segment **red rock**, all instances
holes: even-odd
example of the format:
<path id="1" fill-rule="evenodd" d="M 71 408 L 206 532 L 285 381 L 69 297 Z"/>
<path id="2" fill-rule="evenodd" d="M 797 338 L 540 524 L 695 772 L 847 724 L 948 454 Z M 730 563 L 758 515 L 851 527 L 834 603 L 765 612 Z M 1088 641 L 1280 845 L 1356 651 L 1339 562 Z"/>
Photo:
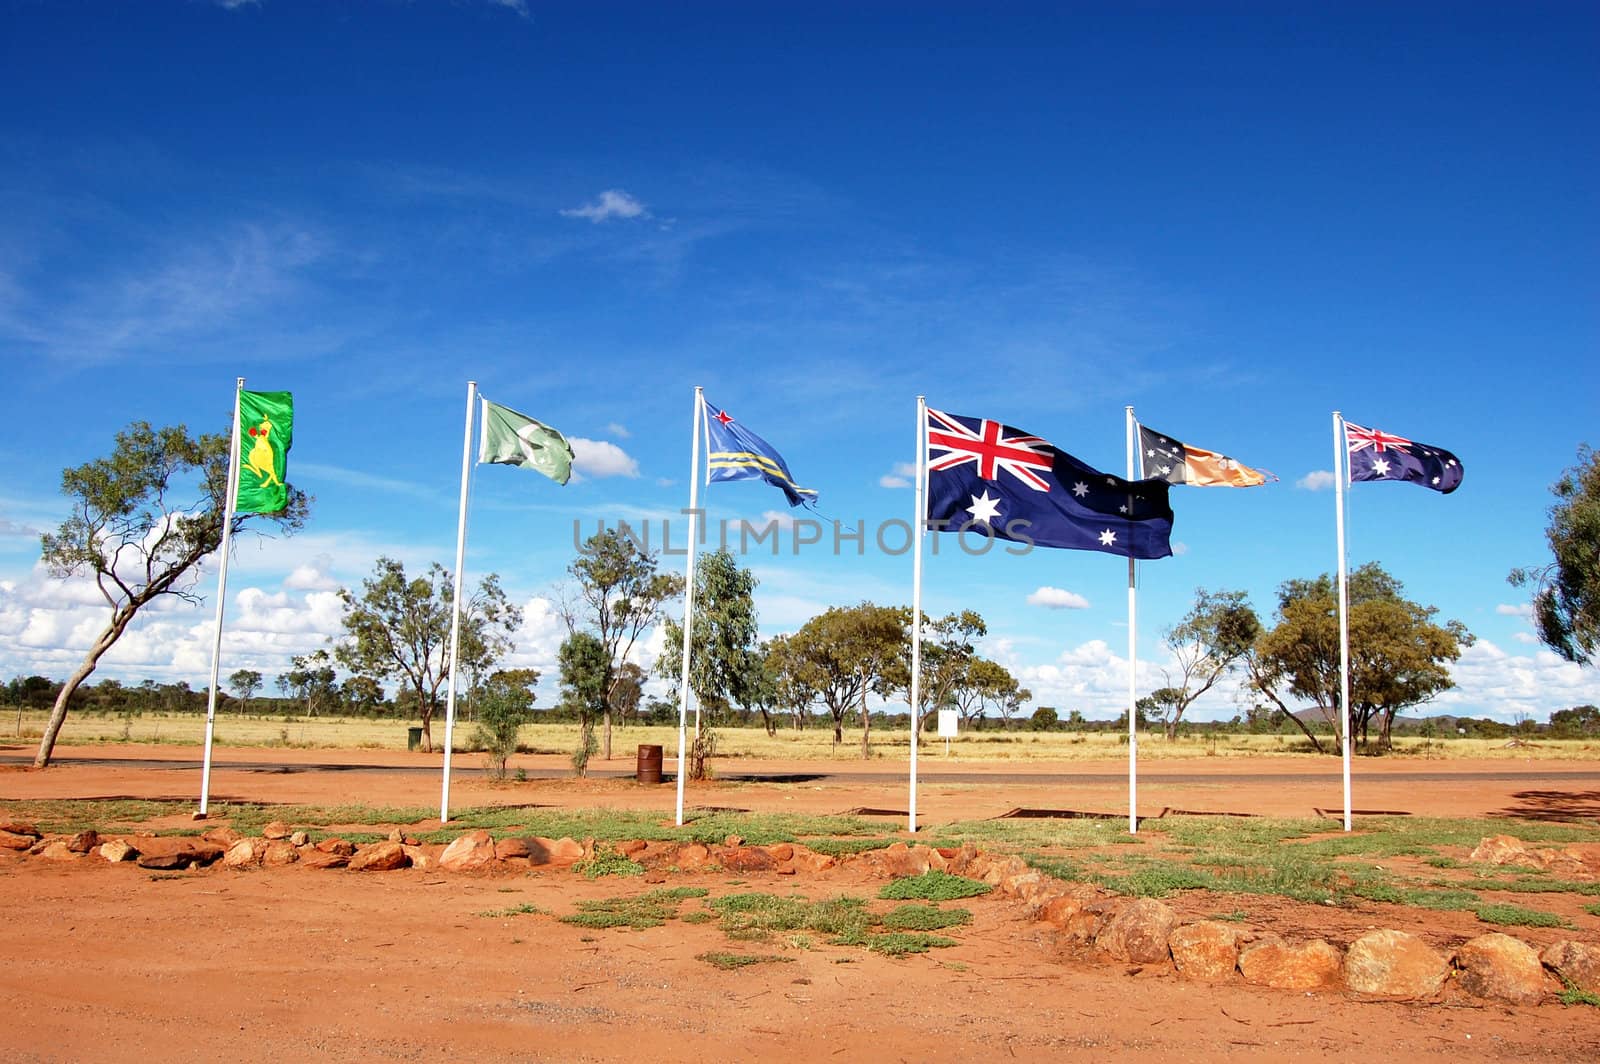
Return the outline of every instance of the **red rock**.
<path id="1" fill-rule="evenodd" d="M 727 871 L 742 872 L 770 871 L 776 867 L 778 863 L 764 847 L 753 847 L 721 848 L 713 852 L 713 859 Z"/>
<path id="2" fill-rule="evenodd" d="M 262 830 L 262 837 L 270 841 L 289 838 L 293 829 L 286 823 L 277 819 L 267 824 Z"/>
<path id="3" fill-rule="evenodd" d="M 529 844 L 528 840 L 521 838 L 507 838 L 497 840 L 494 847 L 496 859 L 504 861 L 514 859 L 532 859 L 533 851 Z"/>
<path id="4" fill-rule="evenodd" d="M 1530 1005 L 1539 1003 L 1550 989 L 1543 966 L 1536 951 L 1524 942 L 1503 933 L 1490 933 L 1471 940 L 1456 949 L 1454 964 L 1460 970 L 1459 985 L 1474 996 L 1517 1004 Z"/>
<path id="5" fill-rule="evenodd" d="M 793 847 L 790 863 L 798 870 L 810 872 L 819 872 L 835 867 L 838 863 L 836 858 L 830 855 L 821 854 L 799 845 Z"/>
<path id="6" fill-rule="evenodd" d="M 139 867 L 155 870 L 178 870 L 187 869 L 194 861 L 194 853 L 188 850 L 175 850 L 162 853 L 142 853 L 136 861 Z"/>
<path id="7" fill-rule="evenodd" d="M 1449 970 L 1445 958 L 1416 936 L 1393 930 L 1380 930 L 1367 933 L 1351 944 L 1345 958 L 1345 984 L 1348 989 L 1360 993 L 1403 998 L 1422 998 L 1434 996 L 1443 985 Z"/>
<path id="8" fill-rule="evenodd" d="M 1564 979 L 1580 989 L 1592 993 L 1600 993 L 1600 946 L 1570 941 L 1559 941 L 1547 947 L 1541 955 L 1541 962 Z"/>
<path id="9" fill-rule="evenodd" d="M 489 832 L 479 829 L 459 836 L 446 847 L 439 859 L 439 866 L 444 870 L 458 873 L 483 871 L 493 867 L 496 861 L 496 844 Z"/>
<path id="10" fill-rule="evenodd" d="M 71 852 L 79 854 L 88 854 L 99 846 L 101 841 L 97 831 L 89 829 L 73 835 L 67 844 Z"/>
<path id="11" fill-rule="evenodd" d="M 1096 946 L 1118 959 L 1138 963 L 1153 963 L 1167 960 L 1169 956 L 1168 937 L 1176 923 L 1176 915 L 1170 907 L 1155 899 L 1141 898 L 1125 904 L 1100 930 L 1095 939 Z"/>
<path id="12" fill-rule="evenodd" d="M 229 826 L 218 826 L 203 833 L 201 838 L 224 847 L 224 852 L 243 837 L 239 832 Z"/>
<path id="13" fill-rule="evenodd" d="M 261 859 L 263 865 L 270 867 L 283 867 L 297 863 L 300 859 L 300 854 L 297 848 L 287 839 L 275 839 L 267 841 L 266 847 Z"/>
<path id="14" fill-rule="evenodd" d="M 928 871 L 928 866 L 925 848 L 914 849 L 901 842 L 896 842 L 888 847 L 867 852 L 862 859 L 881 874 L 896 878 L 902 878 L 920 875 Z"/>
<path id="15" fill-rule="evenodd" d="M 710 863 L 710 852 L 707 846 L 696 843 L 688 843 L 679 847 L 676 860 L 677 867 L 683 871 L 693 871 L 701 869 Z"/>
<path id="16" fill-rule="evenodd" d="M 408 860 L 410 867 L 424 871 L 431 870 L 438 867 L 439 859 L 443 848 L 436 846 L 424 846 L 402 845 L 402 850 Z"/>
<path id="17" fill-rule="evenodd" d="M 785 864 L 779 866 L 774 870 L 778 875 L 791 876 L 796 875 L 796 868 L 791 864 Z"/>
<path id="18" fill-rule="evenodd" d="M 767 848 L 775 860 L 782 862 L 786 862 L 792 859 L 794 852 L 794 845 L 787 843 L 778 843 Z"/>
<path id="19" fill-rule="evenodd" d="M 393 841 L 385 841 L 359 848 L 349 862 L 349 868 L 353 871 L 389 871 L 406 867 L 410 862 L 400 843 Z"/>
<path id="20" fill-rule="evenodd" d="M 225 867 L 238 869 L 255 867 L 261 860 L 267 845 L 266 841 L 249 838 L 241 838 L 232 844 L 225 853 L 222 861 Z"/>
<path id="21" fill-rule="evenodd" d="M 593 848 L 593 840 L 577 841 L 569 837 L 564 837 L 548 843 L 547 852 L 548 863 L 555 865 L 570 865 L 591 856 Z"/>
<path id="22" fill-rule="evenodd" d="M 743 837 L 736 835 L 728 835 L 723 843 L 725 847 L 734 848 L 741 847 L 744 843 Z"/>
<path id="23" fill-rule="evenodd" d="M 348 856 L 339 853 L 320 850 L 315 847 L 309 847 L 300 851 L 300 863 L 302 867 L 314 869 L 325 869 L 345 867 L 349 862 Z"/>
<path id="24" fill-rule="evenodd" d="M 1484 838 L 1472 852 L 1469 859 L 1474 862 L 1498 865 L 1513 864 L 1534 866 L 1537 862 L 1520 840 L 1508 835 L 1497 835 Z"/>
<path id="25" fill-rule="evenodd" d="M 321 852 L 343 856 L 348 858 L 356 852 L 356 846 L 352 842 L 336 837 L 331 837 L 316 843 L 315 848 Z"/>
<path id="26" fill-rule="evenodd" d="M 308 845 L 310 841 L 308 833 L 302 830 L 295 830 L 289 837 L 289 842 L 297 848 L 303 847 Z"/>
<path id="27" fill-rule="evenodd" d="M 1238 967 L 1246 983 L 1283 989 L 1312 990 L 1335 986 L 1339 982 L 1341 959 L 1338 950 L 1320 938 L 1292 946 L 1273 935 L 1247 947 L 1239 953 Z"/>
<path id="28" fill-rule="evenodd" d="M 646 850 L 649 845 L 648 841 L 635 839 L 621 842 L 617 846 L 617 851 L 623 856 L 631 859 Z"/>
<path id="29" fill-rule="evenodd" d="M 1175 928 L 1169 936 L 1168 942 L 1172 958 L 1179 975 L 1183 978 L 1213 983 L 1232 979 L 1237 969 L 1239 953 L 1238 941 L 1241 933 L 1238 928 L 1216 921 L 1203 921 Z"/>
<path id="30" fill-rule="evenodd" d="M 39 838 L 35 835 L 13 832 L 6 830 L 0 830 L 0 848 L 18 851 L 28 851 Z"/>
<path id="31" fill-rule="evenodd" d="M 1084 903 L 1082 898 L 1069 893 L 1057 896 L 1049 900 L 1042 906 L 1037 914 L 1037 918 L 1058 928 L 1065 929 L 1072 918 L 1082 911 Z"/>
<path id="32" fill-rule="evenodd" d="M 41 834 L 33 823 L 16 819 L 6 814 L 0 814 L 0 833 L 4 833 L 29 836 L 36 840 Z"/>
<path id="33" fill-rule="evenodd" d="M 57 839 L 47 843 L 37 854 L 40 858 L 49 860 L 64 861 L 78 860 L 84 854 L 71 848 L 68 841 Z"/>

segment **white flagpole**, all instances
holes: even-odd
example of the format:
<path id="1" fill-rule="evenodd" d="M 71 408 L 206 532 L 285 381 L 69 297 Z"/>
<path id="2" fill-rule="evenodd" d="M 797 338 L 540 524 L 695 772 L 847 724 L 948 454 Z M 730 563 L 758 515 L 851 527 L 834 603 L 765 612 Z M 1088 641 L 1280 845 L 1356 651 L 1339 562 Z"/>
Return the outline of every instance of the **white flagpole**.
<path id="1" fill-rule="evenodd" d="M 695 564 L 698 538 L 698 499 L 700 455 L 700 438 L 704 408 L 703 389 L 698 385 L 695 390 L 693 419 L 692 423 L 690 492 L 687 560 L 679 705 L 678 763 L 676 785 L 676 826 L 684 825 L 685 763 L 688 700 L 690 696 L 690 682 L 695 582 Z M 697 737 L 699 730 L 699 705 L 696 705 Z"/>
<path id="2" fill-rule="evenodd" d="M 455 562 L 450 643 L 450 660 L 443 759 L 440 820 L 442 824 L 449 821 L 449 798 L 456 701 L 460 627 L 464 586 L 464 562 L 467 526 L 470 477 L 472 461 L 472 442 L 475 408 L 477 398 L 476 381 L 468 380 L 458 520 L 458 540 Z"/>
<path id="3" fill-rule="evenodd" d="M 1343 420 L 1340 411 L 1333 411 L 1336 502 L 1340 640 L 1340 705 L 1342 721 L 1342 765 L 1344 806 L 1343 829 L 1347 832 L 1352 830 L 1351 749 L 1349 704 L 1350 688 L 1347 566 L 1345 493 L 1349 474 L 1348 451 Z"/>
<path id="4" fill-rule="evenodd" d="M 917 399 L 916 460 L 916 481 L 914 493 L 913 549 L 912 656 L 909 699 L 911 728 L 908 814 L 908 832 L 915 833 L 917 829 L 917 795 L 921 692 L 920 674 L 921 662 L 921 641 L 922 547 L 926 523 L 927 458 L 926 407 L 925 396 L 919 395 Z"/>
<path id="5" fill-rule="evenodd" d="M 204 741 L 202 784 L 199 808 L 193 819 L 207 819 L 216 707 L 232 522 L 235 515 L 238 480 L 238 455 L 240 447 L 240 398 L 245 378 L 238 377 L 236 383 L 223 527 L 220 545 L 220 559 L 214 629 L 214 640 Z"/>
<path id="6" fill-rule="evenodd" d="M 1129 834 L 1136 834 L 1138 829 L 1137 812 L 1137 755 L 1138 733 L 1137 729 L 1136 628 L 1136 578 L 1135 561 L 1131 553 L 1132 545 L 1130 540 L 1130 554 L 1128 560 L 1128 648 L 1129 668 L 1128 691 L 1129 767 Z M 1135 426 L 1133 406 L 1126 406 L 1127 468 L 1128 479 L 1135 479 Z"/>

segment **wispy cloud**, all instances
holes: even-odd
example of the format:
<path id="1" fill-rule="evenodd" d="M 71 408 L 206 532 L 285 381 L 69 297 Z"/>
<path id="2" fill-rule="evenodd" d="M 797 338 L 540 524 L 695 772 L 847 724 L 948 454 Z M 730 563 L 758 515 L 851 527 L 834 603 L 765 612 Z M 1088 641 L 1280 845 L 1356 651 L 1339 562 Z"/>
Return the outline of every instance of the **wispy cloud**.
<path id="1" fill-rule="evenodd" d="M 916 474 L 916 467 L 914 463 L 901 462 L 895 464 L 891 472 L 880 477 L 878 482 L 880 487 L 892 489 L 900 489 L 910 487 Z"/>
<path id="2" fill-rule="evenodd" d="M 1501 615 L 1527 618 L 1532 616 L 1532 607 L 1530 603 L 1520 604 L 1496 604 L 1495 613 Z"/>
<path id="3" fill-rule="evenodd" d="M 1090 605 L 1088 599 L 1075 592 L 1051 586 L 1041 586 L 1026 597 L 1028 604 L 1053 609 L 1087 609 Z"/>
<path id="4" fill-rule="evenodd" d="M 1296 487 L 1311 491 L 1321 491 L 1333 488 L 1336 484 L 1336 474 L 1330 471 L 1317 470 L 1307 474 L 1296 482 Z"/>
<path id="5" fill-rule="evenodd" d="M 565 217 L 586 219 L 595 224 L 615 219 L 649 218 L 649 212 L 642 202 L 623 190 L 611 189 L 601 192 L 595 201 L 577 208 L 562 209 L 559 213 Z"/>
<path id="6" fill-rule="evenodd" d="M 622 424 L 615 422 L 610 422 L 606 427 L 606 431 L 611 435 L 620 439 L 627 439 L 631 437 L 631 432 Z"/>

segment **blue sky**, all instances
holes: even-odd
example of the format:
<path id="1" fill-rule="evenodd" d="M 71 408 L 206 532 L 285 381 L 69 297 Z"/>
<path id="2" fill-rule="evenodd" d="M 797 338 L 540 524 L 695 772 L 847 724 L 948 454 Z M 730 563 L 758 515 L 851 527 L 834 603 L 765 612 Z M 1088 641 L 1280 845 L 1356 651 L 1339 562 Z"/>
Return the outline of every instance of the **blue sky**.
<path id="1" fill-rule="evenodd" d="M 1261 490 L 1173 489 L 1177 557 L 1140 565 L 1141 688 L 1161 685 L 1158 639 L 1202 587 L 1243 589 L 1268 613 L 1278 584 L 1335 566 L 1331 412 L 1458 453 L 1466 483 L 1450 497 L 1399 484 L 1357 484 L 1349 495 L 1351 563 L 1374 560 L 1477 635 L 1440 710 L 1506 718 L 1600 700 L 1600 679 L 1538 648 L 1508 569 L 1543 562 L 1548 486 L 1596 434 L 1600 213 L 1596 198 L 1599 16 L 1591 5 L 1353 4 L 543 4 L 483 1 L 0 3 L 0 354 L 10 385 L 0 396 L 0 674 L 66 675 L 103 619 L 91 591 L 38 569 L 38 534 L 63 518 L 59 470 L 107 453 L 113 432 L 135 418 L 221 431 L 235 380 L 296 393 L 297 427 L 289 478 L 317 497 L 311 526 L 293 541 L 241 545 L 230 575 L 224 666 L 275 673 L 338 630 L 335 588 L 355 586 L 384 552 L 415 568 L 453 559 L 465 382 L 580 439 L 580 480 L 564 489 L 520 471 L 487 466 L 474 477 L 468 579 L 495 570 L 529 614 L 517 661 L 548 668 L 561 633 L 549 606 L 580 523 L 666 518 L 686 504 L 692 387 L 696 384 L 780 449 L 825 516 L 854 526 L 910 517 L 915 395 L 942 409 L 1017 424 L 1102 469 L 1122 471 L 1126 404 L 1149 426 L 1279 474 Z M 1071 551 L 966 558 L 948 537 L 927 564 L 925 609 L 979 608 L 992 625 L 986 651 L 1013 668 L 1044 704 L 1112 717 L 1126 698 L 1126 568 L 1119 558 Z M 751 555 L 765 632 L 789 631 L 829 604 L 910 601 L 910 556 L 882 553 L 868 541 Z M 170 604 L 141 619 L 100 675 L 204 681 L 212 610 Z M 784 500 L 761 484 L 716 484 L 704 496 L 715 518 L 762 520 Z M 1238 711 L 1220 695 L 1200 715 Z"/>

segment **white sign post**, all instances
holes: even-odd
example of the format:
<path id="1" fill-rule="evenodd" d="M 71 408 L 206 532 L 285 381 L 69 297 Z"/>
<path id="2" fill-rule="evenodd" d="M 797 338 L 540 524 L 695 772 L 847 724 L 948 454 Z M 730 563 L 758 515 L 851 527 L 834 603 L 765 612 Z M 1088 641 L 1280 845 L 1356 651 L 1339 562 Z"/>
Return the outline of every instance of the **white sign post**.
<path id="1" fill-rule="evenodd" d="M 950 751 L 950 739 L 958 735 L 958 714 L 956 710 L 950 709 L 940 709 L 938 713 L 937 735 L 946 741 L 946 754 L 948 758 Z"/>

